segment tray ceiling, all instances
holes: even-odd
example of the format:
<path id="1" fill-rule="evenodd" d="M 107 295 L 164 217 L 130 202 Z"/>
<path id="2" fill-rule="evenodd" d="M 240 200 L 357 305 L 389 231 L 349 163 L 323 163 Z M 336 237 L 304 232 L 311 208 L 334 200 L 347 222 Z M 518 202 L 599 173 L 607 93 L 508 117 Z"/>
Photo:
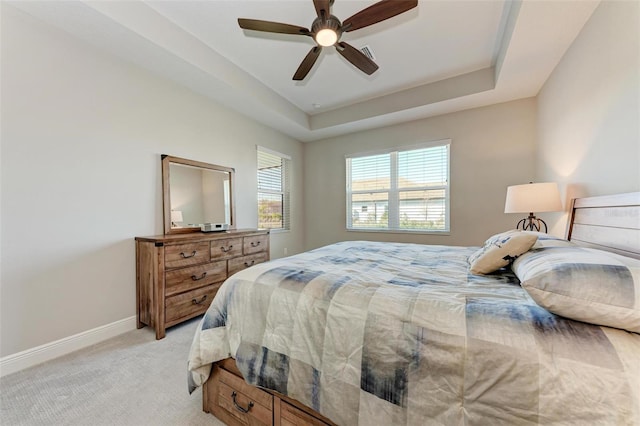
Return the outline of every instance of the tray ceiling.
<path id="1" fill-rule="evenodd" d="M 236 18 L 261 19 L 310 27 L 316 13 L 311 0 L 161 1 L 136 1 L 109 2 L 5 2 L 92 44 L 181 84 L 301 141 L 311 141 L 342 134 L 525 97 L 535 96 L 597 6 L 598 1 L 507 1 L 503 0 L 441 1 L 421 0 L 417 8 L 372 26 L 344 34 L 342 39 L 357 48 L 368 47 L 374 54 L 379 70 L 370 76 L 360 72 L 331 48 L 325 48 L 309 75 L 301 82 L 292 81 L 293 73 L 315 42 L 308 37 L 253 32 L 239 29 Z M 332 8 L 332 14 L 343 20 L 376 1 L 336 0 Z"/>

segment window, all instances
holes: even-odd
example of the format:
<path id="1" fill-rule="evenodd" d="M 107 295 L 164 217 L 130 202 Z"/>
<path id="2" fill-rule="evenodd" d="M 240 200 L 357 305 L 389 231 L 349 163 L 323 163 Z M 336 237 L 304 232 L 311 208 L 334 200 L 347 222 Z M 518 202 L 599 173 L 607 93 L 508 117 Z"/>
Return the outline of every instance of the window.
<path id="1" fill-rule="evenodd" d="M 262 228 L 286 230 L 290 230 L 290 211 L 289 207 L 290 203 L 290 157 L 258 146 L 257 149 L 258 205 L 258 227 Z"/>
<path id="2" fill-rule="evenodd" d="M 374 153 L 350 155 L 346 159 L 347 191 L 347 229 L 354 230 L 402 231 L 415 232 L 449 232 L 449 163 L 450 139 L 403 149 Z"/>

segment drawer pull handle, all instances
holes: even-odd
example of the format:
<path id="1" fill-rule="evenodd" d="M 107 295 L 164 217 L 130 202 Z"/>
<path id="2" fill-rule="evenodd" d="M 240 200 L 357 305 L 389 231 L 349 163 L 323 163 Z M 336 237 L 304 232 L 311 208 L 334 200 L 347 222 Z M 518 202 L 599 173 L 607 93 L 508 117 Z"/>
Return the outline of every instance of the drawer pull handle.
<path id="1" fill-rule="evenodd" d="M 204 303 L 207 298 L 207 295 L 204 295 L 200 300 L 192 299 L 192 304 L 195 305 L 199 305 L 203 303 Z"/>
<path id="2" fill-rule="evenodd" d="M 233 245 L 231 245 L 227 248 L 226 248 L 223 246 L 220 247 L 220 248 L 223 252 L 227 252 L 231 250 L 233 247 Z"/>
<path id="3" fill-rule="evenodd" d="M 246 409 L 241 406 L 236 402 L 236 398 L 237 394 L 234 390 L 231 395 L 232 397 L 233 403 L 236 409 L 241 412 L 247 414 L 255 404 L 251 401 L 250 400 L 248 406 Z"/>
<path id="4" fill-rule="evenodd" d="M 255 264 L 255 260 L 250 261 L 252 262 L 244 262 L 244 265 L 247 267 L 253 266 Z"/>
<path id="5" fill-rule="evenodd" d="M 185 253 L 183 252 L 180 253 L 181 257 L 187 259 L 185 258 L 190 258 L 195 256 L 196 255 L 196 251 L 195 250 L 189 255 L 185 255 Z"/>
<path id="6" fill-rule="evenodd" d="M 261 241 L 253 242 L 252 240 L 251 245 L 253 247 L 258 247 L 260 245 Z"/>
<path id="7" fill-rule="evenodd" d="M 201 280 L 205 278 L 207 274 L 207 272 L 203 272 L 201 276 L 199 277 L 195 276 L 197 275 L 192 275 L 191 278 L 194 282 L 195 281 Z"/>

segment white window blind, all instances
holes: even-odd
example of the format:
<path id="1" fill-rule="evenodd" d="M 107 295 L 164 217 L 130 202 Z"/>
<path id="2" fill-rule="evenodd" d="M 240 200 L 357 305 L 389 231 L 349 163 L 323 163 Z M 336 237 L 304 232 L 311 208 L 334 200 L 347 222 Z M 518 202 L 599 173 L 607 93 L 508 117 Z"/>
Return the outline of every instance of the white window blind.
<path id="1" fill-rule="evenodd" d="M 258 228 L 290 230 L 290 164 L 291 160 L 289 156 L 258 146 L 257 148 L 258 206 Z"/>
<path id="2" fill-rule="evenodd" d="M 346 158 L 347 192 L 347 228 L 354 230 L 379 230 L 425 232 L 449 232 L 449 154 L 450 140 L 446 140 L 404 149 L 399 149 L 388 152 L 350 155 Z"/>

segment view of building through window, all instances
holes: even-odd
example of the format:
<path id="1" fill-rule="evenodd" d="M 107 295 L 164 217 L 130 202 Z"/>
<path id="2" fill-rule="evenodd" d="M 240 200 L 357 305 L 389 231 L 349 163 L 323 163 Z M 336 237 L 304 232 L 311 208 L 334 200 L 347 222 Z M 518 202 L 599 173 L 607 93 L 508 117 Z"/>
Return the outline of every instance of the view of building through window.
<path id="1" fill-rule="evenodd" d="M 356 155 L 347 159 L 347 229 L 358 229 L 425 231 L 449 231 L 448 219 L 449 141 L 443 141 L 438 144 L 412 149 L 373 155 L 360 156 Z"/>

